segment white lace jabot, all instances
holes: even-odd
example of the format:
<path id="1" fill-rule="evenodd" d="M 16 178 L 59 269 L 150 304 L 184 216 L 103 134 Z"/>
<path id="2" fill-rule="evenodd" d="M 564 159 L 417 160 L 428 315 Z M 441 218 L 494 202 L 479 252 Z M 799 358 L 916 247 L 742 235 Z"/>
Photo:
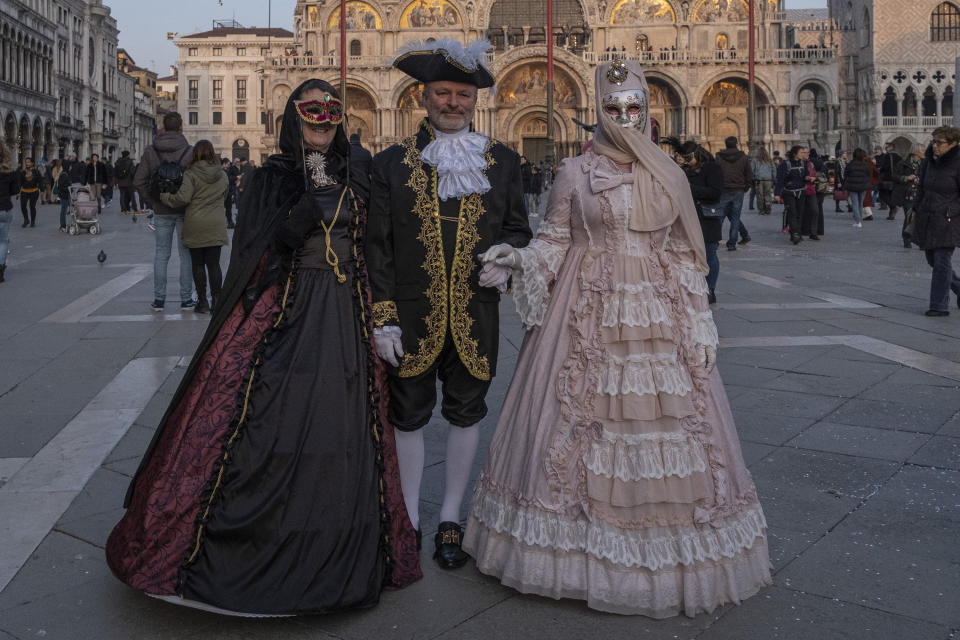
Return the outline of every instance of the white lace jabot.
<path id="1" fill-rule="evenodd" d="M 424 162 L 437 168 L 438 176 L 438 196 L 440 200 L 445 201 L 451 198 L 458 198 L 474 193 L 483 194 L 491 189 L 491 184 L 483 172 L 487 165 L 485 154 L 489 138 L 478 132 L 472 132 L 467 128 L 459 132 L 448 134 L 434 130 L 436 138 L 423 149 L 421 156 Z"/>

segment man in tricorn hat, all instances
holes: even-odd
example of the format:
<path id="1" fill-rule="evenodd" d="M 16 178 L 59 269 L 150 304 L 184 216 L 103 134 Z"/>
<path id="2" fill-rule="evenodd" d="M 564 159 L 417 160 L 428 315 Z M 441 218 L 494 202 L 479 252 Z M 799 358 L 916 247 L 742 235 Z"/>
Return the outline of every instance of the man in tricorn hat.
<path id="1" fill-rule="evenodd" d="M 477 256 L 496 244 L 524 247 L 532 237 L 523 201 L 519 156 L 515 152 L 471 128 L 479 89 L 493 86 L 495 80 L 482 63 L 491 47 L 485 40 L 465 46 L 450 39 L 404 45 L 393 62 L 397 68 L 423 83 L 427 116 L 416 133 L 375 156 L 373 166 L 366 249 L 373 300 L 376 351 L 387 364 L 390 395 L 388 418 L 395 428 L 402 489 L 411 523 L 420 532 L 418 505 L 424 462 L 423 427 L 429 422 L 437 399 L 436 380 L 442 381 L 441 415 L 450 423 L 445 466 L 445 487 L 434 557 L 442 568 L 460 568 L 469 557 L 461 548 L 460 511 L 478 445 L 480 420 L 487 414 L 485 397 L 496 368 L 500 293 L 506 289 L 511 269 L 493 265 L 481 268 Z"/>

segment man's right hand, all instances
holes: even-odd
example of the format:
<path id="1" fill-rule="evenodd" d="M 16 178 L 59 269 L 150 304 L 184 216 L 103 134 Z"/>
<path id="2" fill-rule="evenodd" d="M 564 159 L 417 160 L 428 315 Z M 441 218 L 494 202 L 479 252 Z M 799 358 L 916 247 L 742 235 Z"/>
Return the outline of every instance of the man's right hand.
<path id="1" fill-rule="evenodd" d="M 401 341 L 402 331 L 399 326 L 390 325 L 390 326 L 375 328 L 373 333 L 375 349 L 377 354 L 381 359 L 394 367 L 399 367 L 400 361 L 404 355 L 403 347 Z"/>

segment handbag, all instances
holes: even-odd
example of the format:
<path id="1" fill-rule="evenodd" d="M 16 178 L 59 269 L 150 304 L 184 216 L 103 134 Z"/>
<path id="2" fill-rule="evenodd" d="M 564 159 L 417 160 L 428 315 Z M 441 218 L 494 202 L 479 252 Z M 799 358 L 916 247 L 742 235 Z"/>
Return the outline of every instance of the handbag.
<path id="1" fill-rule="evenodd" d="M 722 208 L 718 203 L 710 204 L 700 203 L 702 214 L 704 218 L 721 218 L 724 216 Z"/>
<path id="2" fill-rule="evenodd" d="M 833 193 L 833 199 L 836 201 L 844 201 L 849 199 L 849 194 L 847 190 L 843 189 L 835 189 Z"/>

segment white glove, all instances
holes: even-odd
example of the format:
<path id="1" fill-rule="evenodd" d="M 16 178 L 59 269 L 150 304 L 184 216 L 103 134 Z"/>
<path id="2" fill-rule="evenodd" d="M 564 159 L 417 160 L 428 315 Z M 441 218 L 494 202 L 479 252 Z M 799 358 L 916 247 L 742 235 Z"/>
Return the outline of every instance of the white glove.
<path id="1" fill-rule="evenodd" d="M 488 262 L 484 264 L 479 277 L 479 285 L 482 287 L 496 287 L 503 293 L 507 288 L 507 283 L 513 274 L 513 269 L 507 266 L 503 266 L 499 265 L 494 262 Z"/>
<path id="2" fill-rule="evenodd" d="M 519 251 L 513 247 L 507 244 L 498 244 L 491 247 L 485 252 L 478 257 L 485 265 L 492 262 L 497 265 L 517 269 L 521 268 L 521 259 Z"/>
<path id="3" fill-rule="evenodd" d="M 374 329 L 373 335 L 376 353 L 382 360 L 395 367 L 399 367 L 399 363 L 404 355 L 403 347 L 401 341 L 402 331 L 399 326 L 390 325 Z"/>
<path id="4" fill-rule="evenodd" d="M 717 355 L 716 347 L 708 345 L 700 345 L 699 347 L 703 354 L 703 360 L 706 373 L 710 374 L 716 365 Z"/>

